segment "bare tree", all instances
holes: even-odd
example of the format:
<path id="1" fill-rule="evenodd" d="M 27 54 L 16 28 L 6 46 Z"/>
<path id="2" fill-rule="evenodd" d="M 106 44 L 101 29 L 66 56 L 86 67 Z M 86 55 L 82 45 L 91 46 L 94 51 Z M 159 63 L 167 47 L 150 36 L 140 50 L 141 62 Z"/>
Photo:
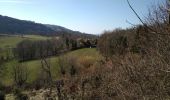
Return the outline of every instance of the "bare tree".
<path id="1" fill-rule="evenodd" d="M 42 71 L 45 72 L 46 79 L 47 85 L 48 85 L 50 90 L 48 95 L 50 96 L 52 92 L 52 83 L 53 83 L 51 69 L 50 58 L 48 58 L 42 57 L 41 62 Z"/>
<path id="2" fill-rule="evenodd" d="M 22 63 L 19 63 L 13 66 L 13 73 L 12 74 L 15 84 L 20 87 L 24 85 L 26 82 L 28 78 L 28 70 L 26 66 Z"/>
<path id="3" fill-rule="evenodd" d="M 169 10 L 169 6 L 170 8 L 169 3 L 170 5 L 169 0 L 167 0 L 166 5 L 165 3 L 163 7 L 159 6 L 157 10 L 156 8 L 155 11 L 149 11 L 149 18 L 145 18 L 148 20 L 146 22 L 143 20 L 142 19 L 139 15 L 135 10 L 131 4 L 130 4 L 129 0 L 127 0 L 127 2 L 130 8 L 134 13 L 136 16 L 147 30 L 150 31 L 150 34 L 155 34 L 164 35 L 170 35 L 170 34 L 166 33 L 168 32 L 165 33 L 165 30 L 164 33 L 159 31 L 155 28 L 149 26 L 156 26 L 153 24 L 157 24 L 159 29 L 161 28 L 160 26 L 164 24 L 168 22 L 168 23 L 169 26 L 170 20 L 169 22 L 166 20 L 169 19 L 169 12 L 170 14 Z M 148 23 L 149 21 L 149 25 Z M 153 23 L 150 23 L 151 22 Z"/>

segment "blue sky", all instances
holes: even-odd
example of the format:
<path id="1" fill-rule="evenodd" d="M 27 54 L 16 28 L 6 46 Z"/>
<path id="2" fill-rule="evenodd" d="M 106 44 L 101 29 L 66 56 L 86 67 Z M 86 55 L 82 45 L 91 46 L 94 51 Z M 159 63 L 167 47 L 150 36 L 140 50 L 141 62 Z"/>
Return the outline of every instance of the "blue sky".
<path id="1" fill-rule="evenodd" d="M 60 25 L 73 30 L 78 31 L 95 34 L 99 34 L 103 32 L 105 30 L 113 30 L 113 29 L 122 27 L 123 28 L 130 27 L 130 24 L 127 23 L 126 20 L 130 21 L 132 23 L 136 24 L 140 23 L 128 6 L 126 0 L 0 0 L 0 14 L 8 16 L 25 20 L 29 20 L 34 21 L 39 23 L 50 24 Z M 149 7 L 154 4 L 157 4 L 158 2 L 162 2 L 165 0 L 130 0 L 133 6 L 136 10 L 142 17 L 146 15 Z"/>

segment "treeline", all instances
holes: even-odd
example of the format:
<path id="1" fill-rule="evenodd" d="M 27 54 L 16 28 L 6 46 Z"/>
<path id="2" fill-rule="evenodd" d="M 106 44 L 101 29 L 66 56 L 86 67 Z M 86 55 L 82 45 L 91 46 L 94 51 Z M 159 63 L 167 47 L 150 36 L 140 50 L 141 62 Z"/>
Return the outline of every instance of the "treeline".
<path id="1" fill-rule="evenodd" d="M 148 50 L 152 48 L 154 49 L 156 45 L 158 37 L 150 31 L 144 26 L 140 25 L 137 26 L 132 28 L 126 29 L 118 29 L 111 31 L 103 32 L 105 33 L 101 35 L 98 41 L 98 43 L 97 47 L 100 52 L 103 56 L 107 58 L 111 57 L 116 54 L 117 55 L 123 55 L 129 52 L 131 53 L 144 54 L 148 54 L 149 52 Z"/>
<path id="2" fill-rule="evenodd" d="M 44 57 L 54 56 L 59 55 L 68 51 L 74 50 L 82 48 L 96 47 L 97 40 L 95 39 L 91 40 L 87 39 L 78 39 L 62 38 L 52 38 L 54 39 L 45 40 L 33 41 L 29 40 L 25 40 L 19 43 L 13 51 L 14 56 L 20 60 L 18 61 L 24 61 L 36 59 Z"/>

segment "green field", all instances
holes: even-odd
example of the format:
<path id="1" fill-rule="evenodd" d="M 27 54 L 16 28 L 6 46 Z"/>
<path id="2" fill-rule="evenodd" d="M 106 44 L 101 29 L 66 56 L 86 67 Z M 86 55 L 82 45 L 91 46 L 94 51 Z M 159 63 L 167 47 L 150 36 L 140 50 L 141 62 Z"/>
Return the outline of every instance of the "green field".
<path id="1" fill-rule="evenodd" d="M 50 37 L 48 37 L 37 35 L 25 35 L 22 37 L 18 35 L 9 35 L 4 34 L 0 35 L 0 56 L 6 57 L 8 55 L 12 56 L 12 52 L 11 49 L 8 48 L 12 48 L 16 47 L 16 45 L 20 42 L 24 40 L 30 40 L 34 41 L 39 40 L 43 40 L 50 39 Z M 11 73 L 12 67 L 10 66 L 13 66 L 15 62 L 16 61 L 11 61 L 7 63 L 6 63 L 2 66 L 3 70 L 1 76 L 2 74 L 1 78 L 2 77 L 4 81 L 2 82 L 6 83 L 11 84 Z"/>
<path id="2" fill-rule="evenodd" d="M 36 40 L 46 40 L 52 38 L 50 37 L 43 36 L 37 35 L 24 35 L 24 37 L 29 39 Z"/>
<path id="3" fill-rule="evenodd" d="M 11 37 L 4 36 L 0 37 L 0 48 L 6 48 L 11 47 L 15 47 L 17 43 L 18 43 L 24 40 L 24 38 L 18 37 Z"/>
<path id="4" fill-rule="evenodd" d="M 8 51 L 12 49 L 8 49 L 10 48 L 12 48 L 16 47 L 17 44 L 24 40 L 30 40 L 34 41 L 41 40 L 46 40 L 51 38 L 52 37 L 48 37 L 37 35 L 25 35 L 22 37 L 18 35 L 8 35 L 2 34 L 4 35 L 0 35 L 0 50 L 1 48 L 0 52 L 0 56 L 2 56 L 6 57 L 7 53 L 11 56 L 11 52 L 13 51 Z"/>
<path id="5" fill-rule="evenodd" d="M 30 40 L 45 40 L 51 38 L 49 37 L 42 36 L 36 35 L 24 35 L 23 37 L 14 35 L 15 36 L 11 36 L 3 35 L 5 36 L 0 36 L 0 48 L 3 48 L 14 47 L 20 42 L 27 39 Z"/>
<path id="6" fill-rule="evenodd" d="M 82 58 L 87 56 L 92 58 L 97 61 L 97 59 L 98 61 L 100 57 L 101 58 L 97 50 L 93 48 L 84 48 L 86 49 L 81 49 L 69 52 L 70 53 L 64 54 L 70 56 L 75 56 L 79 59 L 83 59 Z M 24 65 L 28 67 L 29 75 L 28 82 L 30 83 L 34 81 L 37 77 L 39 73 L 41 68 L 41 64 L 40 60 L 36 60 L 32 61 L 29 61 L 24 63 Z M 3 80 L 3 84 L 7 85 L 8 86 L 12 84 L 13 82 L 11 74 L 12 72 L 12 68 L 15 64 L 16 62 L 14 61 L 12 61 L 7 63 L 3 66 L 5 67 L 3 71 L 3 77 L 2 75 Z M 58 77 L 59 70 L 58 63 L 58 57 L 50 57 L 52 58 L 48 58 L 50 59 L 51 67 L 52 74 L 54 79 L 57 79 Z"/>

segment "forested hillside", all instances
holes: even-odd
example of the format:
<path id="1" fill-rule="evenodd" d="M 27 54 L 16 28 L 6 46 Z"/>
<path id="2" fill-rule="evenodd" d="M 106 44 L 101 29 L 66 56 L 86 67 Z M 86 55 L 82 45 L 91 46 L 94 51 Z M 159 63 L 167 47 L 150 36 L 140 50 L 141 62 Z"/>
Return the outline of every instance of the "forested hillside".
<path id="1" fill-rule="evenodd" d="M 31 21 L 21 20 L 5 16 L 0 15 L 0 34 L 10 34 L 15 35 L 13 34 L 22 35 L 37 35 L 54 36 L 66 36 L 80 38 L 80 37 L 93 38 L 97 36 L 89 34 L 85 33 L 82 33 L 77 31 L 73 31 L 69 29 L 59 26 L 55 25 L 49 25 L 38 23 Z"/>

